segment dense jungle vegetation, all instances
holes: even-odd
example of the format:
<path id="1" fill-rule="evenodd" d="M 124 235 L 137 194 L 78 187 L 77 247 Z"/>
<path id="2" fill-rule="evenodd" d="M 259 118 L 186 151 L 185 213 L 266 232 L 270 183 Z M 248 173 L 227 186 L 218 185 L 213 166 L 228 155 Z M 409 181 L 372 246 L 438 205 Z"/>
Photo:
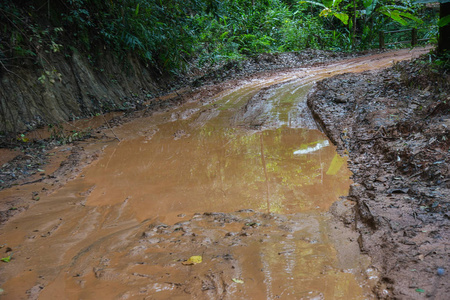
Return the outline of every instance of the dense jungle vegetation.
<path id="1" fill-rule="evenodd" d="M 118 1 L 86 0 L 5 0 L 0 3 L 0 55 L 1 71 L 5 72 L 25 63 L 44 64 L 46 53 L 59 53 L 69 56 L 74 50 L 84 53 L 94 65 L 97 58 L 108 52 L 123 57 L 131 53 L 136 54 L 149 65 L 163 72 L 180 73 L 194 66 L 201 67 L 229 60 L 237 60 L 260 53 L 295 51 L 310 48 L 343 51 L 365 50 L 379 47 L 379 31 L 417 28 L 419 41 L 423 38 L 436 43 L 438 37 L 439 5 L 429 0 L 326 0 L 308 1 L 286 0 L 127 0 Z M 409 32 L 388 35 L 386 43 L 412 39 Z M 448 18 L 441 18 L 440 25 L 448 24 Z"/>

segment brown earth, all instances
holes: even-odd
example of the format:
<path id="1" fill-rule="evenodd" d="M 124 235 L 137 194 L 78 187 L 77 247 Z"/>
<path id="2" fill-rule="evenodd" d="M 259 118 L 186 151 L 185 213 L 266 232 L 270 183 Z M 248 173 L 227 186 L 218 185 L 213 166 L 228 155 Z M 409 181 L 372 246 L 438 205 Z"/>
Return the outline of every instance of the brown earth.
<path id="1" fill-rule="evenodd" d="M 450 126 L 449 105 L 450 75 L 427 63 L 428 55 L 413 62 L 402 62 L 386 70 L 365 72 L 361 74 L 345 74 L 320 81 L 308 98 L 308 104 L 317 120 L 341 152 L 350 153 L 350 169 L 354 174 L 348 199 L 356 201 L 356 229 L 360 232 L 360 248 L 371 256 L 374 264 L 381 272 L 382 278 L 376 290 L 379 298 L 412 299 L 428 298 L 433 299 L 447 299 L 450 289 L 449 281 L 450 261 L 449 257 L 450 243 L 450 197 L 450 170 L 449 166 Z"/>
<path id="2" fill-rule="evenodd" d="M 126 208 L 128 197 L 123 204 L 95 208 L 87 220 L 98 215 L 106 227 L 92 231 L 91 245 L 87 240 L 70 249 L 66 256 L 73 260 L 66 265 L 44 268 L 42 261 L 52 265 L 54 257 L 42 258 L 33 264 L 23 245 L 2 248 L 6 254 L 20 249 L 12 260 L 31 271 L 14 278 L 4 287 L 9 294 L 24 297 L 23 289 L 26 284 L 26 298 L 63 297 L 68 289 L 73 299 L 89 295 L 119 297 L 124 298 L 159 292 L 152 299 L 172 297 L 215 298 L 231 299 L 236 296 L 252 297 L 265 296 L 258 273 L 277 267 L 254 265 L 248 249 L 264 253 L 262 245 L 271 245 L 272 251 L 265 254 L 285 258 L 288 263 L 296 259 L 289 255 L 307 255 L 306 245 L 319 243 L 319 250 L 312 257 L 320 257 L 317 274 L 310 282 L 307 275 L 299 279 L 311 289 L 325 282 L 329 283 L 328 297 L 356 292 L 370 298 L 366 291 L 377 281 L 377 269 L 382 274 L 376 290 L 380 298 L 410 298 L 429 297 L 442 300 L 449 288 L 446 282 L 448 275 L 448 196 L 448 107 L 442 100 L 447 98 L 445 81 L 434 87 L 427 87 L 432 76 L 412 77 L 415 66 L 408 67 L 397 65 L 393 70 L 343 75 L 319 83 L 309 99 L 309 105 L 330 138 L 342 151 L 349 150 L 354 183 L 348 199 L 336 202 L 328 214 L 321 215 L 326 219 L 340 218 L 343 222 L 330 227 L 321 224 L 321 230 L 306 228 L 299 214 L 285 216 L 247 211 L 228 213 L 184 214 L 167 216 L 165 220 L 145 220 L 137 225 Z M 146 110 L 115 118 L 93 133 L 94 140 L 61 146 L 51 149 L 39 148 L 36 160 L 24 153 L 1 170 L 6 174 L 18 166 L 32 169 L 29 176 L 23 172 L 19 180 L 7 179 L 9 198 L 1 202 L 3 229 L 19 225 L 18 219 L 10 217 L 32 206 L 81 174 L 83 167 L 98 159 L 103 145 L 113 143 L 117 137 L 114 127 L 135 118 L 151 115 L 157 111 L 169 113 L 172 106 L 180 103 L 210 99 L 225 89 L 240 85 L 238 79 L 196 89 L 188 89 L 144 103 Z M 41 248 L 53 239 L 69 237 L 68 226 L 93 227 L 89 222 L 76 224 L 58 212 L 48 212 L 50 218 L 40 227 L 26 233 L 25 240 Z M 274 278 L 271 297 L 289 298 L 287 291 L 308 299 L 325 296 L 319 293 L 301 294 L 292 285 Z M 92 191 L 88 189 L 72 200 L 58 204 L 58 210 L 77 214 L 84 219 L 86 199 Z M 370 272 L 366 263 L 354 261 L 359 252 L 349 244 L 358 238 L 347 227 L 352 225 L 359 230 L 360 248 L 374 258 Z M 181 265 L 191 254 L 201 254 L 209 262 L 191 267 Z M 349 269 L 360 274 L 366 287 L 361 292 L 359 284 L 341 285 L 349 281 Z M 116 210 L 126 229 L 114 233 L 110 214 Z M 282 248 L 286 238 L 296 241 L 294 253 Z M 425 84 L 420 93 L 408 87 L 409 82 Z M 325 258 L 325 251 L 337 251 L 337 258 Z M 355 200 L 356 224 L 350 211 Z M 310 216 L 308 223 L 323 223 Z M 416 111 L 407 104 L 414 100 Z M 376 105 L 370 96 L 372 92 L 376 97 Z M 35 215 L 36 219 L 44 213 L 45 209 Z M 377 57 L 371 60 L 376 69 Z M 333 240 L 335 250 L 328 243 Z M 305 264 L 312 258 L 305 256 Z M 251 277 L 247 272 L 254 267 Z M 75 243 L 68 238 L 67 245 Z M 145 285 L 148 280 L 157 283 Z M 246 285 L 239 286 L 242 278 Z M 52 159 L 41 161 L 43 156 Z M 337 265 L 338 272 L 330 266 Z M 19 234 L 14 240 L 23 239 Z M 116 289 L 108 287 L 112 282 Z M 423 125 L 418 111 L 422 113 Z M 8 270 L 14 273 L 12 265 Z"/>

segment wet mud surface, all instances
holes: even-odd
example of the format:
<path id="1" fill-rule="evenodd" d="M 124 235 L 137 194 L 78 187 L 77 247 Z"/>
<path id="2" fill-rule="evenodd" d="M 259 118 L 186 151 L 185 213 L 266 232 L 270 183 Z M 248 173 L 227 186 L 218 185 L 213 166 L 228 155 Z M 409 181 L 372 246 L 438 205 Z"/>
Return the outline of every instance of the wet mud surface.
<path id="1" fill-rule="evenodd" d="M 363 289 L 354 278 L 354 273 L 364 267 L 352 259 L 360 250 L 349 242 L 357 236 L 341 234 L 342 228 L 328 228 L 326 221 L 329 216 L 281 215 L 257 213 L 250 210 L 232 213 L 211 213 L 180 215 L 172 226 L 157 220 L 150 220 L 106 236 L 99 241 L 82 249 L 73 257 L 70 265 L 49 286 L 41 285 L 43 289 L 40 295 L 43 299 L 67 297 L 73 299 L 87 298 L 92 299 L 105 297 L 111 299 L 234 299 L 238 298 L 265 299 L 315 298 L 319 297 L 338 298 L 348 295 L 355 299 L 365 299 Z M 202 257 L 203 262 L 193 265 L 187 260 L 194 255 Z M 332 243 L 338 236 L 341 243 L 338 254 Z"/>
<path id="2" fill-rule="evenodd" d="M 341 152 L 349 153 L 353 183 L 348 198 L 357 202 L 357 228 L 361 235 L 361 249 L 372 257 L 374 266 L 381 272 L 382 279 L 376 290 L 380 298 L 417 299 L 446 299 L 450 291 L 449 278 L 450 221 L 449 132 L 449 104 L 450 76 L 432 70 L 427 57 L 412 63 L 400 63 L 388 70 L 341 75 L 319 82 L 313 93 L 309 95 L 308 104 L 328 135 Z"/>
<path id="3" fill-rule="evenodd" d="M 427 50 L 382 53 L 368 58 L 356 58 L 327 65 L 273 72 L 240 80 L 230 80 L 196 89 L 183 90 L 154 100 L 142 111 L 113 119 L 105 126 L 94 131 L 92 139 L 46 151 L 51 159 L 42 163 L 46 168 L 0 191 L 2 202 L 1 252 L 8 261 L 1 264 L 1 299 L 46 299 L 50 298 L 85 299 L 237 299 L 368 299 L 376 297 L 372 291 L 376 285 L 386 284 L 385 271 L 375 255 L 375 263 L 359 249 L 364 241 L 355 230 L 354 212 L 361 204 L 353 196 L 358 185 L 353 184 L 349 200 L 340 198 L 347 195 L 351 183 L 346 156 L 336 153 L 332 131 L 328 131 L 331 141 L 319 129 L 307 107 L 306 95 L 317 80 L 347 72 L 358 72 L 386 67 L 394 60 L 408 59 Z M 190 264 L 191 256 L 202 256 L 201 263 Z M 392 191 L 395 196 L 405 194 Z"/>

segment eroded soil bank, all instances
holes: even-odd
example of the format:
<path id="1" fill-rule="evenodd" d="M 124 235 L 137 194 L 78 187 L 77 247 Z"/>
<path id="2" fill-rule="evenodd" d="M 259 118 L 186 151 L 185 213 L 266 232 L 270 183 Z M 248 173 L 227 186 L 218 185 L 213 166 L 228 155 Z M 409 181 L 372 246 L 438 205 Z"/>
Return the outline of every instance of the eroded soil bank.
<path id="1" fill-rule="evenodd" d="M 417 299 L 425 298 L 436 299 L 447 299 L 450 292 L 449 278 L 450 264 L 450 218 L 449 208 L 450 204 L 449 151 L 450 141 L 449 128 L 450 124 L 449 107 L 450 75 L 432 70 L 433 66 L 428 63 L 428 57 L 412 62 L 402 62 L 386 70 L 365 72 L 361 74 L 344 74 L 319 82 L 308 98 L 308 104 L 330 138 L 338 147 L 341 152 L 349 153 L 353 182 L 348 199 L 356 201 L 357 228 L 359 232 L 361 249 L 371 256 L 375 267 L 381 271 L 382 278 L 376 290 L 380 298 Z"/>
<path id="2" fill-rule="evenodd" d="M 226 79 L 233 79 L 271 70 L 278 70 L 333 61 L 352 56 L 352 54 L 315 50 L 307 50 L 300 52 L 273 54 L 262 54 L 244 61 L 223 63 L 203 68 L 194 68 L 185 74 L 171 77 L 145 65 L 135 57 L 130 56 L 123 60 L 107 55 L 94 64 L 75 50 L 69 57 L 56 53 L 46 56 L 45 60 L 49 66 L 49 70 L 39 68 L 35 65 L 24 64 L 10 72 L 0 73 L 0 96 L 3 100 L 0 109 L 0 131 L 14 133 L 33 130 L 48 124 L 56 124 L 113 111 L 127 111 L 149 107 L 145 102 L 172 91 L 188 86 L 200 87 L 211 82 L 217 83 Z"/>

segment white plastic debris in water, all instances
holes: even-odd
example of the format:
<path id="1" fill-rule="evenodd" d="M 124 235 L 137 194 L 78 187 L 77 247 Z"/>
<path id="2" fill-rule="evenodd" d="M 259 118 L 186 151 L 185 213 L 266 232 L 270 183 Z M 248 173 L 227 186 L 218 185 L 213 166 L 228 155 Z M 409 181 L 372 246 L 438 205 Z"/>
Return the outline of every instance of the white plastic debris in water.
<path id="1" fill-rule="evenodd" d="M 316 144 L 316 145 L 312 147 L 308 147 L 308 148 L 295 151 L 294 150 L 294 155 L 302 155 L 317 151 L 318 150 L 327 146 L 329 146 L 329 141 L 327 140 L 325 140 L 321 142 Z"/>

